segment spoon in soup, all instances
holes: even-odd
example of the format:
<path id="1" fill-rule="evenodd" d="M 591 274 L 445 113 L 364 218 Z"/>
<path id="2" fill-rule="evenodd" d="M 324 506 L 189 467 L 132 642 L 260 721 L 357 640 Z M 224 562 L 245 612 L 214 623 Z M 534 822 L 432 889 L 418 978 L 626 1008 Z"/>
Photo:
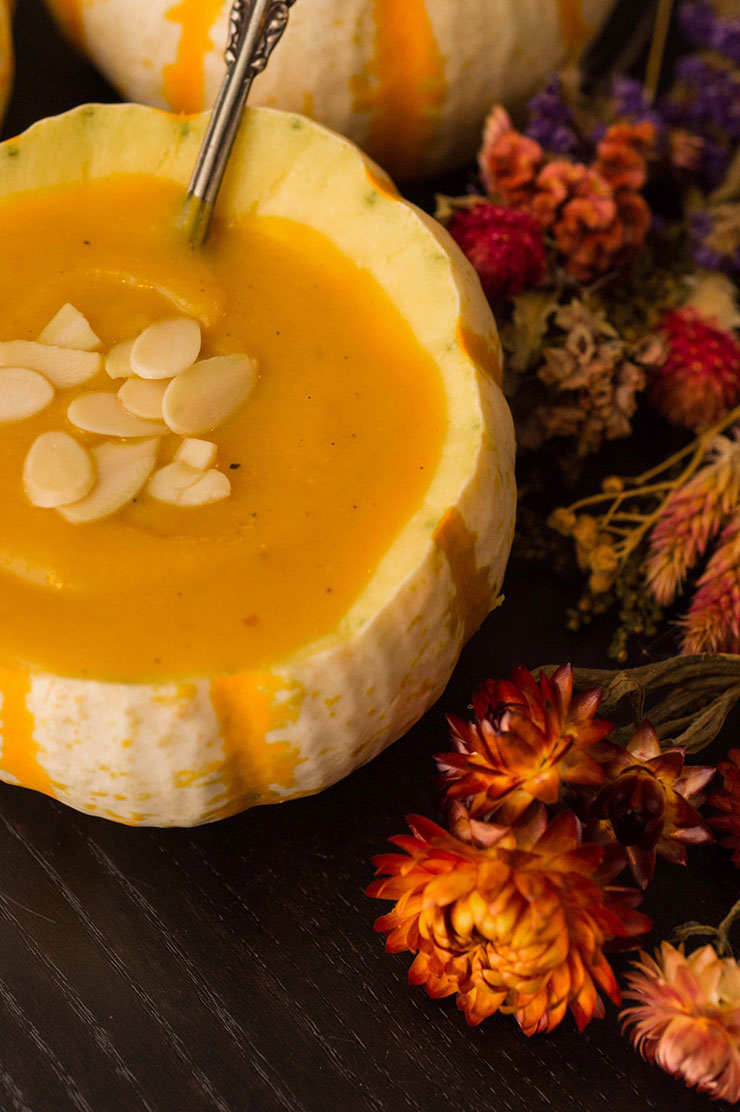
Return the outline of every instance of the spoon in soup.
<path id="1" fill-rule="evenodd" d="M 287 25 L 290 8 L 296 0 L 234 0 L 230 15 L 230 23 L 225 56 L 226 70 L 188 188 L 180 222 L 191 246 L 198 249 L 205 241 L 216 201 L 253 81 L 265 68 Z"/>

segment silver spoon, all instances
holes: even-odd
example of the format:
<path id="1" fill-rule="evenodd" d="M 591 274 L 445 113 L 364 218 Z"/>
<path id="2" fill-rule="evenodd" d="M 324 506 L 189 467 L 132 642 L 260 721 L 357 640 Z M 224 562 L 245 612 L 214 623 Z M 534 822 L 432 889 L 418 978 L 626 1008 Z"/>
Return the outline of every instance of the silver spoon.
<path id="1" fill-rule="evenodd" d="M 256 76 L 263 71 L 288 22 L 290 8 L 296 0 L 234 0 L 230 15 L 230 26 L 225 54 L 226 70 L 188 188 L 180 222 L 193 248 L 199 248 L 206 239 L 214 207 L 241 120 L 251 86 Z"/>

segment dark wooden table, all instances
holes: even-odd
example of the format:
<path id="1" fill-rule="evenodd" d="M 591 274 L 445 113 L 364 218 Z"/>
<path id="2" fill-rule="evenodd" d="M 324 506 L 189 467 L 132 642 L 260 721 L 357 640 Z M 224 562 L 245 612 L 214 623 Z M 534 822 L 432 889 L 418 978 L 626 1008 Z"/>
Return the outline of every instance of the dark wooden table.
<path id="1" fill-rule="evenodd" d="M 318 797 L 250 813 L 197 830 L 129 829 L 81 815 L 28 791 L 0 785 L 0 1109 L 4 1112 L 141 1112 L 242 1112 L 365 1112 L 437 1112 L 634 1112 L 710 1108 L 709 1102 L 640 1060 L 620 1035 L 614 1007 L 580 1037 L 570 1019 L 551 1037 L 526 1040 L 510 1018 L 496 1017 L 468 1031 L 452 1000 L 434 1002 L 405 983 L 410 956 L 387 957 L 371 925 L 381 908 L 362 894 L 373 873 L 368 863 L 411 810 L 434 815 L 433 753 L 445 747 L 444 711 L 463 713 L 473 688 L 484 675 L 503 675 L 518 659 L 528 664 L 569 659 L 581 664 L 604 665 L 605 627 L 574 635 L 564 632 L 564 612 L 572 597 L 556 580 L 513 568 L 506 584 L 507 603 L 470 643 L 443 699 L 410 734 L 374 763 Z M 115 100 L 115 95 L 56 35 L 38 0 L 20 0 L 16 23 L 18 79 L 4 134 L 11 135 L 40 117 L 88 100 Z M 739 892 L 724 850 L 694 850 L 687 871 L 661 867 L 647 905 L 657 924 L 655 941 L 688 917 L 716 923 Z"/>

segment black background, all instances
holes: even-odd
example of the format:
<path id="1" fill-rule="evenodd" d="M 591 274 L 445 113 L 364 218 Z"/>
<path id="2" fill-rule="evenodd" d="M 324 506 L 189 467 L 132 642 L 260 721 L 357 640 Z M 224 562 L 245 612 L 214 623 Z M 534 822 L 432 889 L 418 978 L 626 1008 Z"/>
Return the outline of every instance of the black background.
<path id="1" fill-rule="evenodd" d="M 464 713 L 473 688 L 486 675 L 504 675 L 517 660 L 532 665 L 569 659 L 584 665 L 605 665 L 606 626 L 575 635 L 565 632 L 564 618 L 573 590 L 550 575 L 514 566 L 506 582 L 507 601 L 468 646 L 444 697 L 408 736 L 369 766 L 318 797 L 252 812 L 194 831 L 129 829 L 79 814 L 28 791 L 0 785 L 0 1109 L 28 1112 L 250 1110 L 415 1112 L 442 1109 L 512 1112 L 630 1112 L 710 1108 L 709 1102 L 641 1061 L 620 1034 L 616 1008 L 580 1036 L 569 1018 L 554 1036 L 526 1040 L 510 1018 L 495 1017 L 469 1030 L 451 1000 L 435 1003 L 405 981 L 410 955 L 387 957 L 371 924 L 386 907 L 362 895 L 372 876 L 369 857 L 385 849 L 385 838 L 403 830 L 403 815 L 414 810 L 434 816 L 433 753 L 446 748 L 444 712 Z M 11 136 L 38 118 L 84 101 L 117 99 L 108 86 L 60 40 L 37 0 L 20 0 L 16 21 L 18 81 L 3 133 Z M 661 866 L 645 906 L 656 922 L 655 942 L 687 917 L 716 923 L 740 893 L 726 851 L 714 847 L 693 851 L 687 870 Z"/>

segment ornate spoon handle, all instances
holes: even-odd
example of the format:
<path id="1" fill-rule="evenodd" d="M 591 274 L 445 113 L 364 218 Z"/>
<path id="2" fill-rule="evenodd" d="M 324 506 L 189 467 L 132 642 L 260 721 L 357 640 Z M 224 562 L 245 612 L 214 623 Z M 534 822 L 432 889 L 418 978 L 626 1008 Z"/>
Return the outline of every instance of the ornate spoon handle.
<path id="1" fill-rule="evenodd" d="M 264 69 L 288 22 L 289 10 L 295 0 L 234 0 L 230 16 L 229 36 L 225 53 L 226 71 L 188 188 L 181 222 L 193 248 L 200 247 L 206 238 L 214 206 L 253 80 Z"/>

